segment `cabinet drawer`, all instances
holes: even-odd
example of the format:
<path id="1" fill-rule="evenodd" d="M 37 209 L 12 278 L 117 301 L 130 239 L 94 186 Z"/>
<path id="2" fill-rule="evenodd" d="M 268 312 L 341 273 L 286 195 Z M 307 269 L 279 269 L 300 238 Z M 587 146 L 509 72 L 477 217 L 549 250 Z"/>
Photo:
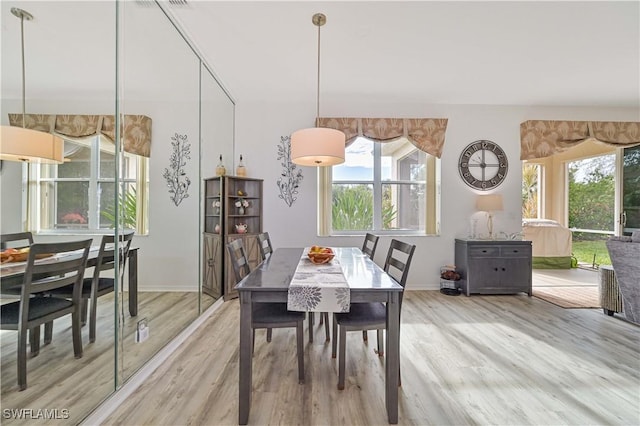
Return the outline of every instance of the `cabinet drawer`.
<path id="1" fill-rule="evenodd" d="M 495 257 L 500 255 L 500 247 L 484 246 L 475 246 L 473 247 L 469 247 L 468 252 L 469 257 Z"/>
<path id="2" fill-rule="evenodd" d="M 531 257 L 531 246 L 504 246 L 500 248 L 500 253 L 502 257 Z"/>

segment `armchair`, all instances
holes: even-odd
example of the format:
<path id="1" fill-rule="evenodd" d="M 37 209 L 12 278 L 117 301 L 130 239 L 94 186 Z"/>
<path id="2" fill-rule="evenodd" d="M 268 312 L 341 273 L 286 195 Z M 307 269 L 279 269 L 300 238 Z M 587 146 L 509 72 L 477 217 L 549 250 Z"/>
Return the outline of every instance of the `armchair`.
<path id="1" fill-rule="evenodd" d="M 640 325 L 640 231 L 635 231 L 631 237 L 626 236 L 620 237 L 611 237 L 606 243 L 612 263 L 621 295 L 623 300 L 623 309 L 626 319 Z"/>

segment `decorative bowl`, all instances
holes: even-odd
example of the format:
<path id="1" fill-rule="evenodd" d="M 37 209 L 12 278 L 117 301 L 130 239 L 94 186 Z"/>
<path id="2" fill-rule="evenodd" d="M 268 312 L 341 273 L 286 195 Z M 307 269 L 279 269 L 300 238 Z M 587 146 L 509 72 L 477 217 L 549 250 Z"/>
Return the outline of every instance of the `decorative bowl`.
<path id="1" fill-rule="evenodd" d="M 315 264 L 322 264 L 329 263 L 335 256 L 335 255 L 332 250 L 331 252 L 310 252 L 309 251 L 308 256 L 311 262 Z"/>

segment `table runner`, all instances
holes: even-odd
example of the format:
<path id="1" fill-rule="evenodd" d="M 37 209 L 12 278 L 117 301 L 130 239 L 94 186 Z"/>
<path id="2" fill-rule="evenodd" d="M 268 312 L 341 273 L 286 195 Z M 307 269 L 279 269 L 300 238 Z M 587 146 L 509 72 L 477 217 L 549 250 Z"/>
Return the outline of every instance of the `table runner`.
<path id="1" fill-rule="evenodd" d="M 288 300 L 287 309 L 293 311 L 341 312 L 349 312 L 350 302 L 350 290 L 339 261 L 335 257 L 331 262 L 324 264 L 313 264 L 307 256 L 310 248 L 306 247 L 303 253 L 288 289 Z"/>

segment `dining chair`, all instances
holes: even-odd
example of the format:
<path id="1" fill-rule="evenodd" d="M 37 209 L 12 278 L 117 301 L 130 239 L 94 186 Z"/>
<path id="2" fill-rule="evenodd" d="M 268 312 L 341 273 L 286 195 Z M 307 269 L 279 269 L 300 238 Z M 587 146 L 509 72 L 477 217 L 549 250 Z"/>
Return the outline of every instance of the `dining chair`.
<path id="1" fill-rule="evenodd" d="M 379 236 L 370 233 L 366 233 L 362 248 L 362 252 L 368 256 L 372 261 L 378 244 Z"/>
<path id="2" fill-rule="evenodd" d="M 304 383 L 304 354 L 303 331 L 303 322 L 305 318 L 305 312 L 287 311 L 287 303 L 256 302 L 252 304 L 252 323 L 251 325 L 253 334 L 252 347 L 252 352 L 255 345 L 255 330 L 264 328 L 266 329 L 279 328 L 296 328 L 297 351 L 298 365 L 298 375 L 299 383 Z M 250 271 L 242 239 L 236 239 L 227 244 L 227 248 L 233 268 L 236 281 L 238 284 Z"/>
<path id="3" fill-rule="evenodd" d="M 377 330 L 378 344 L 378 355 L 383 356 L 383 330 L 386 329 L 387 311 L 385 304 L 378 302 L 375 303 L 354 303 L 350 305 L 350 311 L 346 313 L 335 313 L 333 325 L 332 358 L 336 358 L 337 341 L 336 337 L 339 330 L 339 374 L 338 389 L 344 389 L 345 375 L 346 331 Z M 413 255 L 416 247 L 392 238 L 383 269 L 393 279 L 401 285 L 404 289 Z M 402 307 L 403 292 L 399 296 L 399 307 L 400 312 Z"/>
<path id="4" fill-rule="evenodd" d="M 18 332 L 17 356 L 18 384 L 20 392 L 27 388 L 27 330 L 39 337 L 39 326 L 58 318 L 71 314 L 74 356 L 81 359 L 83 352 L 81 335 L 80 312 L 80 292 L 90 246 L 92 239 L 79 241 L 58 243 L 35 244 L 31 245 L 27 262 L 24 281 L 21 288 L 20 300 L 0 306 L 0 329 L 5 330 L 13 330 Z M 72 288 L 72 298 L 47 297 L 42 294 L 67 286 Z M 55 261 L 42 260 L 36 263 L 36 259 L 50 255 L 56 256 Z M 34 279 L 34 276 L 45 276 L 46 278 Z"/>
<path id="5" fill-rule="evenodd" d="M 263 261 L 267 259 L 271 255 L 273 251 L 271 242 L 270 237 L 268 232 L 264 232 L 257 235 L 257 239 Z"/>
<path id="6" fill-rule="evenodd" d="M 108 294 L 115 290 L 115 277 L 105 277 L 101 276 L 102 271 L 115 270 L 116 258 L 119 266 L 119 283 L 123 282 L 125 268 L 134 233 L 132 231 L 118 234 L 119 248 L 119 254 L 116 253 L 115 246 L 116 234 L 103 235 L 101 242 L 96 264 L 91 277 L 84 278 L 81 291 L 82 303 L 82 324 L 86 323 L 87 315 L 88 311 L 90 311 L 89 326 L 89 339 L 91 343 L 95 342 L 97 323 L 97 299 L 101 296 Z M 53 296 L 70 298 L 73 294 L 73 286 L 66 287 L 57 289 L 50 292 Z M 89 301 L 91 304 L 90 310 L 88 309 Z"/>
<path id="7" fill-rule="evenodd" d="M 378 242 L 379 236 L 370 233 L 366 233 L 365 238 L 363 242 L 362 251 L 365 254 L 373 261 Z M 366 329 L 362 331 L 364 341 L 368 341 L 368 333 Z"/>
<path id="8" fill-rule="evenodd" d="M 32 233 L 27 231 L 28 232 L 23 232 L 4 234 L 0 234 L 0 250 L 4 250 L 8 248 L 21 249 L 31 246 L 34 242 Z M 34 356 L 38 355 L 39 347 L 39 342 L 34 340 L 37 333 L 39 337 L 39 330 L 36 332 L 29 331 L 30 338 L 31 355 Z M 51 322 L 45 324 L 45 332 L 44 343 L 46 344 L 51 342 L 53 323 Z M 21 293 L 21 286 L 3 289 L 2 294 L 15 296 L 19 296 Z M 37 276 L 33 279 L 43 278 Z"/>
<path id="9" fill-rule="evenodd" d="M 22 248 L 27 247 L 34 243 L 34 240 L 31 232 L 21 232 L 17 233 L 1 234 L 0 237 L 0 250 L 4 250 L 8 248 Z"/>

